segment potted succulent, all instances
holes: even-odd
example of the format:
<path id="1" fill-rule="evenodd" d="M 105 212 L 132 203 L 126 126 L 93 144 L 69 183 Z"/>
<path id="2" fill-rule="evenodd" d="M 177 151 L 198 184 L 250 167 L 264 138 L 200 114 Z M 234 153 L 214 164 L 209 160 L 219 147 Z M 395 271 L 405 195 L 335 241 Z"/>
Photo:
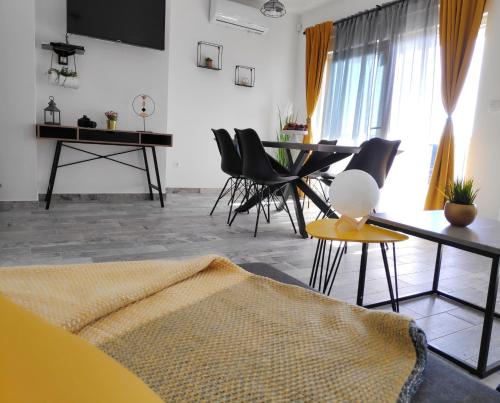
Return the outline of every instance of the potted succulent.
<path id="1" fill-rule="evenodd" d="M 113 111 L 109 111 L 104 113 L 107 118 L 107 129 L 110 130 L 115 130 L 116 128 L 118 113 Z"/>
<path id="2" fill-rule="evenodd" d="M 477 213 L 477 209 L 474 203 L 477 196 L 478 190 L 474 189 L 474 183 L 473 179 L 457 179 L 447 187 L 444 194 L 446 201 L 444 212 L 446 218 L 452 225 L 457 226 L 464 227 L 472 223 L 476 217 Z"/>
<path id="3" fill-rule="evenodd" d="M 205 65 L 206 67 L 211 69 L 212 67 L 213 69 L 213 59 L 210 58 L 210 57 L 206 57 L 208 58 L 205 58 Z"/>

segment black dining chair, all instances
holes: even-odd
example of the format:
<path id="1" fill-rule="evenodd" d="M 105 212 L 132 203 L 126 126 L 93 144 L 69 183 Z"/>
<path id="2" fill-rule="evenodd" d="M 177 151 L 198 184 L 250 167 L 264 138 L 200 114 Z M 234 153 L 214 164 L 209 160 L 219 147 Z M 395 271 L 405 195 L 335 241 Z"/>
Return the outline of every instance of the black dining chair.
<path id="1" fill-rule="evenodd" d="M 391 141 L 379 138 L 373 138 L 363 142 L 360 146 L 360 151 L 352 157 L 344 171 L 356 169 L 366 172 L 374 178 L 379 188 L 382 189 L 393 163 L 401 142 L 400 140 Z M 325 213 L 322 217 L 326 217 Z"/>
<path id="2" fill-rule="evenodd" d="M 229 202 L 230 208 L 227 220 L 228 224 L 231 217 L 233 205 L 239 196 L 243 195 L 245 197 L 247 194 L 247 183 L 246 179 L 242 177 L 242 160 L 229 133 L 224 129 L 213 129 L 212 128 L 221 158 L 221 170 L 229 176 L 229 177 L 226 181 L 210 213 L 212 215 L 221 199 L 229 194 L 230 197 Z"/>
<path id="3" fill-rule="evenodd" d="M 257 197 L 257 215 L 254 233 L 255 238 L 257 234 L 261 209 L 269 223 L 270 217 L 270 203 L 271 197 L 280 197 L 283 201 L 283 206 L 289 217 L 295 233 L 297 232 L 293 220 L 282 191 L 281 191 L 284 186 L 298 179 L 298 176 L 292 176 L 278 173 L 274 168 L 264 148 L 256 131 L 252 129 L 245 129 L 243 130 L 235 129 L 236 136 L 243 161 L 242 166 L 242 173 L 243 177 L 251 181 L 250 187 L 254 190 L 254 196 Z M 267 216 L 263 203 L 267 198 Z M 237 212 L 235 212 L 231 221 L 232 222 L 236 216 Z"/>
<path id="4" fill-rule="evenodd" d="M 354 154 L 352 158 L 346 167 L 344 171 L 355 169 L 364 171 L 371 175 L 375 180 L 379 188 L 382 189 L 385 183 L 385 181 L 391 168 L 401 142 L 401 140 L 391 141 L 379 138 L 372 138 L 362 144 L 359 153 Z"/>

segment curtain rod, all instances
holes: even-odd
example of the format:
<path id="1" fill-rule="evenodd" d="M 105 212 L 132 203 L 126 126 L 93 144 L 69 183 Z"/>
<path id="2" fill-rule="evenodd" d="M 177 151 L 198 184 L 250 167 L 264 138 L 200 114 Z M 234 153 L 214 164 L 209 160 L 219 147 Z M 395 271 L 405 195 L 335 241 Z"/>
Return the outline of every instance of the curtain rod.
<path id="1" fill-rule="evenodd" d="M 374 8 L 359 12 L 350 16 L 346 17 L 334 22 L 334 25 L 353 19 L 363 15 L 371 13 L 394 5 L 400 3 L 404 2 L 409 0 L 395 0 L 393 1 L 387 2 L 380 5 L 376 5 Z M 303 34 L 305 35 L 306 31 L 304 30 Z"/>

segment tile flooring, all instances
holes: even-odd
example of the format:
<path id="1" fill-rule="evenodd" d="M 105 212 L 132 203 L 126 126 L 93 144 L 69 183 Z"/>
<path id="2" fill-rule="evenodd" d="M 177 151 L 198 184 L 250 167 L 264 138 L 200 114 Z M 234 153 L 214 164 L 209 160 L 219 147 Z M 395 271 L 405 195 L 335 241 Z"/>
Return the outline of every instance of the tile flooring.
<path id="1" fill-rule="evenodd" d="M 165 210 L 155 202 L 134 200 L 129 203 L 117 202 L 54 202 L 50 211 L 45 211 L 42 206 L 38 208 L 23 206 L 0 211 L 0 266 L 101 262 L 105 261 L 173 258 L 177 259 L 212 253 L 224 255 L 237 262 L 265 262 L 303 281 L 308 283 L 316 241 L 295 236 L 285 213 L 273 213 L 270 225 L 262 220 L 257 239 L 252 238 L 255 213 L 239 215 L 231 228 L 225 224 L 227 208 L 222 202 L 212 217 L 208 215 L 216 196 L 212 194 L 168 193 Z M 414 318 L 434 344 L 473 363 L 477 360 L 482 318 L 478 313 L 443 299 L 425 298 L 402 303 L 401 312 Z M 440 288 L 477 304 L 485 304 L 490 264 L 488 259 L 447 248 L 444 249 Z M 431 288 L 436 246 L 426 241 L 412 239 L 397 246 L 400 295 L 427 290 Z M 350 246 L 332 291 L 332 296 L 350 302 L 355 302 L 359 267 L 360 247 Z M 378 245 L 370 248 L 365 295 L 365 304 L 388 298 L 387 287 Z M 500 360 L 500 320 L 494 326 L 489 362 Z M 485 378 L 485 383 L 495 387 L 500 383 L 500 373 Z M 306 211 L 306 221 L 313 220 L 318 212 L 312 208 Z"/>

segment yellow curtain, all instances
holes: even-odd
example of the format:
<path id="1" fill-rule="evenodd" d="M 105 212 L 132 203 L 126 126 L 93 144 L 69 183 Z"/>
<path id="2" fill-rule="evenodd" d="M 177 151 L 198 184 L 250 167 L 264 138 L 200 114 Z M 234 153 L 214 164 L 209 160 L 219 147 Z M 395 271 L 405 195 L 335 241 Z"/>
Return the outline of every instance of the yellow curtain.
<path id="1" fill-rule="evenodd" d="M 454 136 L 452 116 L 465 80 L 470 63 L 485 7 L 486 0 L 440 0 L 440 25 L 439 29 L 441 53 L 442 75 L 442 99 L 445 110 L 448 116 L 440 142 L 425 204 L 425 210 L 438 210 L 443 208 L 445 201 L 442 193 L 448 184 L 453 181 L 454 173 Z"/>
<path id="2" fill-rule="evenodd" d="M 304 143 L 311 143 L 312 138 L 311 118 L 318 100 L 321 88 L 325 63 L 326 63 L 331 38 L 333 30 L 333 22 L 329 21 L 306 29 L 306 96 L 308 135 L 304 136 Z"/>

